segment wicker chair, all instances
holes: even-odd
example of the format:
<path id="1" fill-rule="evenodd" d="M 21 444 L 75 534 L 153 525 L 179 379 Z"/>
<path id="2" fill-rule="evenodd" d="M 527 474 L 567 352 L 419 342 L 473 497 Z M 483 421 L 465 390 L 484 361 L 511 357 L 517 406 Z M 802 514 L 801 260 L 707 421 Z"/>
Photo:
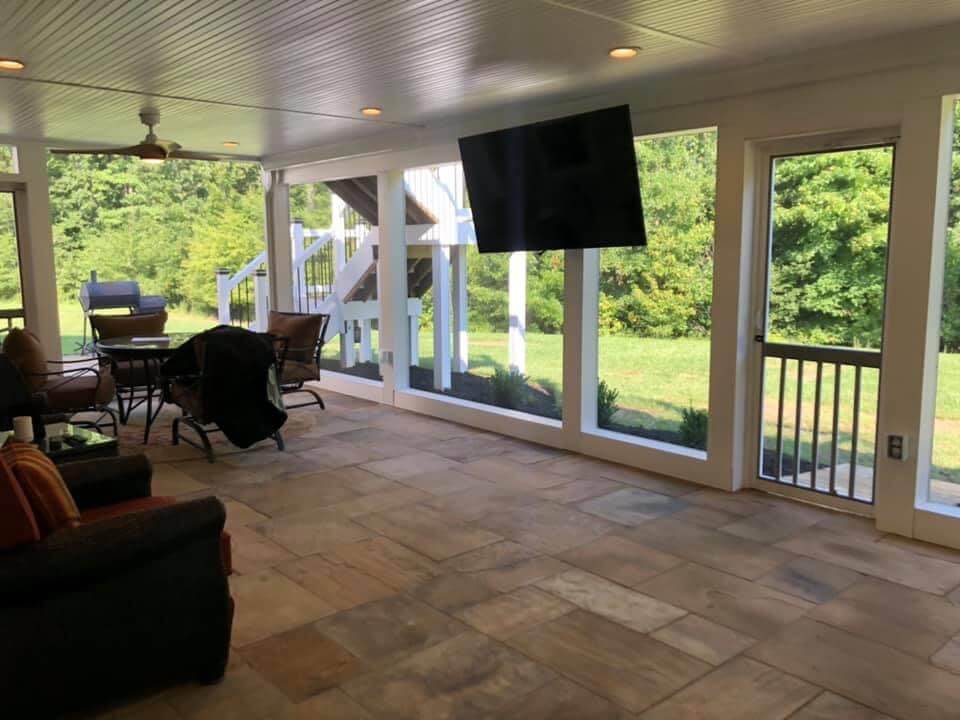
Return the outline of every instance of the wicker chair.
<path id="1" fill-rule="evenodd" d="M 305 383 L 320 380 L 320 359 L 324 338 L 330 319 L 330 315 L 270 311 L 268 322 L 267 333 L 276 338 L 279 363 L 279 370 L 281 390 L 283 394 L 306 393 L 312 396 L 312 400 L 296 404 L 284 403 L 287 410 L 314 405 L 325 409 L 324 403 L 318 392 Z"/>

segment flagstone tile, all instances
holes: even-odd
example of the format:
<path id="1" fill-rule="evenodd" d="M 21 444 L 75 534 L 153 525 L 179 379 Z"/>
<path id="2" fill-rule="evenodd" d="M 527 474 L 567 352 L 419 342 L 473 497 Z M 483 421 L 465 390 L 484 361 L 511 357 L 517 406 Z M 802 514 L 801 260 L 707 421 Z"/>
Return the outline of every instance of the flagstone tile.
<path id="1" fill-rule="evenodd" d="M 378 492 L 373 492 L 332 505 L 330 509 L 343 515 L 352 518 L 415 504 L 430 497 L 429 493 L 399 484 L 395 488 Z"/>
<path id="2" fill-rule="evenodd" d="M 691 563 L 666 572 L 637 587 L 639 591 L 755 638 L 761 638 L 776 632 L 786 625 L 795 621 L 815 606 L 794 596 L 718 571 Z"/>
<path id="3" fill-rule="evenodd" d="M 242 526 L 230 529 L 231 543 L 231 564 L 234 571 L 241 574 L 248 574 L 276 566 L 295 558 L 294 554 L 248 527 Z"/>
<path id="4" fill-rule="evenodd" d="M 274 517 L 303 511 L 311 508 L 327 506 L 357 497 L 357 493 L 338 482 L 331 482 L 329 477 L 323 472 L 281 479 L 271 483 L 235 489 L 231 491 L 231 496 L 253 508 L 264 515 Z"/>
<path id="5" fill-rule="evenodd" d="M 865 578 L 841 593 L 837 597 L 813 610 L 808 616 L 813 619 L 886 644 L 925 659 L 931 656 L 949 639 L 960 632 L 960 609 L 944 598 L 873 578 Z"/>
<path id="6" fill-rule="evenodd" d="M 531 586 L 525 586 L 506 594 L 496 596 L 484 601 L 457 611 L 456 616 L 479 631 L 502 640 L 540 623 L 548 621 L 573 610 L 575 606 L 567 601 Z"/>
<path id="7" fill-rule="evenodd" d="M 828 601 L 865 576 L 852 570 L 808 557 L 798 557 L 756 580 L 761 584 L 797 596 L 814 603 L 822 603 Z"/>
<path id="8" fill-rule="evenodd" d="M 307 699 L 323 691 L 334 687 L 363 671 L 365 666 L 355 656 L 311 626 L 307 625 L 268 638 L 245 647 L 242 653 L 253 668 L 296 703 Z"/>
<path id="9" fill-rule="evenodd" d="M 894 720 L 888 716 L 828 691 L 825 691 L 820 695 L 792 716 L 789 720 Z"/>
<path id="10" fill-rule="evenodd" d="M 561 505 L 544 501 L 530 505 L 491 513 L 477 520 L 475 525 L 545 553 L 558 553 L 586 543 L 598 537 L 621 527 L 604 519 Z"/>
<path id="11" fill-rule="evenodd" d="M 411 589 L 410 594 L 437 609 L 454 614 L 465 608 L 485 601 L 497 595 L 496 591 L 478 580 L 464 574 L 453 572 L 449 572 L 433 578 Z"/>
<path id="12" fill-rule="evenodd" d="M 534 493 L 538 498 L 564 504 L 579 502 L 628 487 L 620 483 L 602 478 L 594 479 L 579 479 L 539 490 Z"/>
<path id="13" fill-rule="evenodd" d="M 305 556 L 329 551 L 340 545 L 354 542 L 374 535 L 370 530 L 327 508 L 317 508 L 287 515 L 258 524 L 256 530 L 299 556 Z"/>
<path id="14" fill-rule="evenodd" d="M 332 614 L 336 609 L 285 576 L 271 569 L 248 575 L 231 578 L 230 589 L 236 606 L 233 624 L 232 642 L 234 646 L 241 647 Z"/>
<path id="15" fill-rule="evenodd" d="M 375 720 L 373 716 L 341 690 L 338 688 L 325 691 L 307 700 L 292 707 L 283 715 L 272 716 L 266 720 Z"/>
<path id="16" fill-rule="evenodd" d="M 684 559 L 643 545 L 623 537 L 614 535 L 608 535 L 558 555 L 558 558 L 577 567 L 629 587 L 634 587 L 665 571 L 685 563 Z"/>
<path id="17" fill-rule="evenodd" d="M 548 683 L 556 677 L 555 673 L 539 664 L 479 633 L 468 631 L 424 650 L 394 665 L 349 681 L 342 687 L 352 698 L 381 717 L 402 720 L 466 720 L 487 714 L 503 717 L 500 708 Z"/>
<path id="18" fill-rule="evenodd" d="M 802 555 L 838 565 L 869 575 L 935 594 L 945 594 L 960 585 L 960 565 L 934 558 L 920 556 L 892 545 L 876 542 L 860 535 L 830 532 L 817 526 L 788 540 L 777 543 L 777 547 Z"/>
<path id="19" fill-rule="evenodd" d="M 444 567 L 475 580 L 497 592 L 508 592 L 517 588 L 570 569 L 570 565 L 520 544 L 509 541 L 501 541 L 455 557 L 442 563 Z"/>
<path id="20" fill-rule="evenodd" d="M 734 522 L 742 517 L 725 511 L 704 505 L 691 503 L 684 509 L 672 514 L 672 519 L 707 528 L 715 529 Z"/>
<path id="21" fill-rule="evenodd" d="M 411 548 L 435 560 L 442 560 L 496 542 L 501 539 L 499 535 L 461 523 L 449 523 L 438 519 L 438 513 L 414 506 L 360 517 L 356 521 L 365 527 Z"/>
<path id="22" fill-rule="evenodd" d="M 518 508 L 537 503 L 536 497 L 501 488 L 491 483 L 489 486 L 479 486 L 471 489 L 434 498 L 423 503 L 427 507 L 466 522 L 475 521 L 491 513 Z"/>
<path id="23" fill-rule="evenodd" d="M 699 489 L 684 498 L 687 502 L 743 517 L 770 510 L 774 504 L 763 493 L 751 491 L 727 492 L 719 490 L 706 488 Z"/>
<path id="24" fill-rule="evenodd" d="M 632 712 L 639 712 L 664 699 L 711 669 L 710 665 L 646 636 L 582 610 L 575 610 L 556 619 L 537 626 L 508 640 L 509 645 L 564 675 L 593 692 L 610 700 Z"/>
<path id="25" fill-rule="evenodd" d="M 408 477 L 403 479 L 404 484 L 435 495 L 444 495 L 477 487 L 489 486 L 489 482 L 452 468 L 429 472 Z"/>
<path id="26" fill-rule="evenodd" d="M 578 509 L 626 526 L 635 526 L 654 519 L 672 514 L 687 507 L 686 503 L 677 498 L 637 488 L 630 487 L 577 504 Z"/>
<path id="27" fill-rule="evenodd" d="M 325 555 L 314 555 L 294 560 L 278 566 L 277 570 L 314 594 L 336 610 L 345 610 L 367 602 L 384 598 L 396 593 L 395 589 L 363 571 L 352 566 L 338 555 L 332 553 Z"/>
<path id="28" fill-rule="evenodd" d="M 948 641 L 935 653 L 931 656 L 931 662 L 935 665 L 956 674 L 960 674 L 960 636 Z"/>
<path id="29" fill-rule="evenodd" d="M 789 552 L 707 528 L 678 521 L 670 518 L 649 521 L 622 534 L 626 537 L 688 560 L 748 579 L 756 579 L 794 557 Z"/>
<path id="30" fill-rule="evenodd" d="M 748 648 L 756 641 L 752 638 L 693 614 L 689 614 L 676 621 L 652 633 L 651 637 L 697 658 L 714 665 L 719 665 Z"/>
<path id="31" fill-rule="evenodd" d="M 164 698 L 184 720 L 253 720 L 273 716 L 281 716 L 290 709 L 292 704 L 288 697 L 248 665 L 234 670 L 230 670 L 219 683 L 207 685 L 192 684 L 178 687 L 167 693 Z"/>
<path id="32" fill-rule="evenodd" d="M 466 628 L 461 623 L 415 599 L 404 595 L 395 595 L 383 599 L 367 603 L 318 621 L 314 627 L 327 636 L 367 663 L 382 665 L 393 663 L 405 656 L 428 647 L 462 632 Z"/>
<path id="33" fill-rule="evenodd" d="M 226 529 L 231 530 L 240 527 L 254 525 L 260 522 L 267 520 L 267 516 L 263 515 L 244 503 L 228 498 L 224 498 L 223 500 L 226 511 L 226 521 L 225 525 Z"/>
<path id="34" fill-rule="evenodd" d="M 609 701 L 563 678 L 558 678 L 525 696 L 494 714 L 486 716 L 483 720 L 502 720 L 506 718 L 515 718 L 525 720 L 630 720 L 627 713 Z"/>
<path id="35" fill-rule="evenodd" d="M 401 481 L 406 478 L 425 473 L 458 466 L 458 462 L 430 452 L 418 452 L 410 454 L 363 464 L 361 468 L 390 479 Z"/>
<path id="36" fill-rule="evenodd" d="M 513 462 L 500 457 L 488 457 L 464 464 L 460 469 L 464 472 L 486 481 L 491 482 L 502 488 L 518 492 L 527 492 L 539 490 L 569 483 L 569 478 L 542 469 L 538 466 L 532 467 L 525 464 Z"/>
<path id="37" fill-rule="evenodd" d="M 641 716 L 643 720 L 727 720 L 732 717 L 741 720 L 780 720 L 788 717 L 820 692 L 819 687 L 747 658 L 736 658 L 682 690 L 672 697 Z"/>
<path id="38" fill-rule="evenodd" d="M 748 656 L 894 717 L 933 720 L 955 719 L 960 702 L 960 685 L 955 674 L 937 668 L 922 660 L 880 643 L 803 617 L 779 633 L 745 651 Z"/>
<path id="39" fill-rule="evenodd" d="M 774 543 L 788 538 L 813 525 L 822 518 L 821 516 L 788 511 L 779 509 L 775 509 L 769 512 L 765 512 L 732 522 L 719 528 L 723 532 L 761 543 Z"/>
<path id="40" fill-rule="evenodd" d="M 211 489 L 211 485 L 197 480 L 189 474 L 178 468 L 175 463 L 158 462 L 153 465 L 153 472 L 151 480 L 152 494 L 158 496 L 175 496 L 198 492 Z"/>
<path id="41" fill-rule="evenodd" d="M 334 555 L 340 558 L 350 567 L 361 571 L 398 590 L 406 590 L 443 573 L 439 564 L 429 558 L 384 537 L 375 537 L 370 539 L 339 546 L 334 550 Z"/>

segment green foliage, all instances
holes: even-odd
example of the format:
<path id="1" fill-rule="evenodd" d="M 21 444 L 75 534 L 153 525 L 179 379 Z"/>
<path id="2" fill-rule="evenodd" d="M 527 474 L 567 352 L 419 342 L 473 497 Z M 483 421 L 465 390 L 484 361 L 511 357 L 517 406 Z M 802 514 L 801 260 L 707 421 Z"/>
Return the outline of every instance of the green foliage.
<path id="1" fill-rule="evenodd" d="M 706 449 L 708 429 L 708 414 L 705 410 L 688 407 L 681 411 L 682 416 L 679 428 L 682 444 L 688 447 Z"/>
<path id="2" fill-rule="evenodd" d="M 618 410 L 617 401 L 620 395 L 619 390 L 611 386 L 604 380 L 600 380 L 597 389 L 597 422 L 599 427 L 607 427 L 611 424 L 613 417 Z"/>
<path id="3" fill-rule="evenodd" d="M 497 366 L 490 380 L 494 404 L 507 408 L 519 408 L 527 384 L 528 377 L 514 368 L 508 370 Z"/>
<path id="4" fill-rule="evenodd" d="M 318 229 L 331 227 L 331 193 L 328 187 L 323 183 L 293 185 L 290 189 L 290 216 L 292 220 L 301 220 L 306 229 Z"/>

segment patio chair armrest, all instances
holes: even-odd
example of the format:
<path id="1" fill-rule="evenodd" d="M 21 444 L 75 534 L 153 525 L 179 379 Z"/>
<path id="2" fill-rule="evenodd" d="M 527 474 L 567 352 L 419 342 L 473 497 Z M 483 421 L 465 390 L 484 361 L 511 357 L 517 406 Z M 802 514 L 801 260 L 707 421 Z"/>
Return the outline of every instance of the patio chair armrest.
<path id="1" fill-rule="evenodd" d="M 66 463 L 59 466 L 60 473 L 78 506 L 81 510 L 113 504 L 133 499 L 151 496 L 152 464 L 146 455 L 138 454 L 119 458 L 87 460 Z"/>

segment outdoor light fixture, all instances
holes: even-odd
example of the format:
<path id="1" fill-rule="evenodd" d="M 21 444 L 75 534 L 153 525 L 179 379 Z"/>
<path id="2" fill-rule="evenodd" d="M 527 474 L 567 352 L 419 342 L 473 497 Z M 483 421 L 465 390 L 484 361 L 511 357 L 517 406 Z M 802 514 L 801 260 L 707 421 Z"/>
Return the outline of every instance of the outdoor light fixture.
<path id="1" fill-rule="evenodd" d="M 368 106 L 360 109 L 361 114 L 365 116 L 372 117 L 380 116 L 383 112 L 382 108 L 374 106 Z"/>
<path id="2" fill-rule="evenodd" d="M 153 165 L 158 165 L 164 162 L 164 158 L 149 157 L 141 158 L 142 162 L 146 164 Z"/>
<path id="3" fill-rule="evenodd" d="M 0 70 L 11 71 L 19 71 L 24 69 L 25 65 L 22 61 L 12 58 L 0 58 Z"/>
<path id="4" fill-rule="evenodd" d="M 225 141 L 222 143 L 224 147 L 229 148 L 234 148 L 238 147 L 239 143 L 236 141 Z"/>
<path id="5" fill-rule="evenodd" d="M 632 59 L 636 57 L 639 53 L 641 48 L 633 46 L 623 46 L 621 47 L 615 47 L 609 50 L 608 54 L 611 58 L 619 60 Z"/>

